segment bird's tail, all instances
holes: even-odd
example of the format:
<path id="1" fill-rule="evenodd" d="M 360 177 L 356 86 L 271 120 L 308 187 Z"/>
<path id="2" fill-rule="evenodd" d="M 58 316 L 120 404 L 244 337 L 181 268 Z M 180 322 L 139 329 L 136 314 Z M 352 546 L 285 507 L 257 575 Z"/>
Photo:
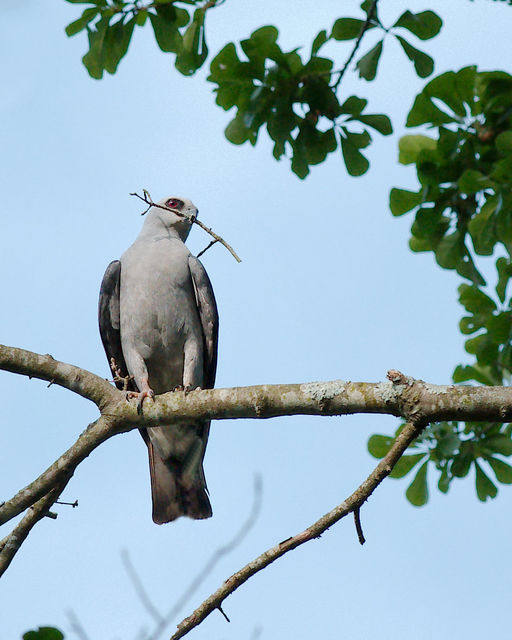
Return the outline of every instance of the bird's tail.
<path id="1" fill-rule="evenodd" d="M 152 516 L 154 523 L 161 524 L 169 522 L 181 516 L 187 516 L 194 519 L 204 519 L 212 516 L 212 510 L 207 491 L 202 465 L 202 460 L 198 461 L 192 473 L 186 471 L 185 465 L 180 462 L 164 461 L 155 449 L 150 440 L 148 446 L 153 508 Z"/>

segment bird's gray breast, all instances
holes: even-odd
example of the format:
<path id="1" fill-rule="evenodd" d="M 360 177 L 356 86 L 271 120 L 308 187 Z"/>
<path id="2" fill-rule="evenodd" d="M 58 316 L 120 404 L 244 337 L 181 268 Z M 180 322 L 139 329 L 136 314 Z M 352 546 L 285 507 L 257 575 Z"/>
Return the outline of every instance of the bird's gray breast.
<path id="1" fill-rule="evenodd" d="M 121 342 L 128 369 L 137 369 L 129 363 L 140 356 L 144 361 L 148 370 L 151 386 L 157 394 L 164 392 L 183 382 L 183 366 L 185 345 L 190 341 L 202 343 L 202 333 L 193 284 L 188 264 L 189 251 L 180 240 L 163 238 L 155 241 L 136 241 L 121 257 L 120 315 Z"/>

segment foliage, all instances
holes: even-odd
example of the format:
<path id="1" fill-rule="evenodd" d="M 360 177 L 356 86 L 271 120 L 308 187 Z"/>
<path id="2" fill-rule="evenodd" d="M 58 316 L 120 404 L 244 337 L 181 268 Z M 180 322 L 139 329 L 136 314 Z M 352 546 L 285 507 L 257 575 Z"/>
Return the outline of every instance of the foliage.
<path id="1" fill-rule="evenodd" d="M 404 136 L 400 141 L 400 163 L 415 165 L 420 187 L 418 191 L 391 190 L 390 207 L 395 216 L 414 210 L 415 219 L 411 229 L 410 248 L 416 252 L 432 252 L 442 268 L 456 271 L 466 281 L 459 286 L 459 300 L 466 312 L 459 325 L 462 334 L 472 336 L 465 341 L 465 350 L 475 359 L 471 364 L 456 366 L 452 381 L 492 385 L 510 384 L 512 368 L 512 321 L 511 300 L 507 294 L 512 270 L 512 76 L 502 72 L 478 72 L 474 66 L 443 74 L 429 82 L 417 97 L 407 119 L 407 127 L 423 125 L 436 131 L 436 138 L 419 134 Z M 493 474 L 498 482 L 512 484 L 512 468 L 499 457 L 512 455 L 511 425 L 451 422 L 434 425 L 414 447 L 424 452 L 399 461 L 406 473 L 424 459 L 406 495 L 414 505 L 426 503 L 426 463 L 431 462 L 440 473 L 438 488 L 446 493 L 453 478 L 464 478 L 474 466 L 477 496 L 482 501 L 496 496 L 497 488 L 487 473 Z M 495 287 L 489 287 L 477 265 L 477 256 L 493 256 L 495 260 Z M 373 436 L 368 443 L 370 452 L 378 457 L 387 452 L 383 436 Z"/>
<path id="2" fill-rule="evenodd" d="M 360 176 L 369 169 L 369 161 L 361 151 L 369 146 L 372 140 L 368 127 L 384 135 L 393 133 L 388 115 L 364 113 L 368 101 L 352 95 L 340 104 L 337 93 L 348 64 L 338 70 L 333 59 L 319 56 L 319 50 L 328 43 L 355 41 L 354 54 L 365 35 L 372 30 L 379 34 L 379 41 L 357 61 L 356 68 L 360 77 L 368 81 L 375 80 L 386 37 L 394 36 L 420 77 L 426 77 L 432 73 L 435 64 L 431 57 L 411 44 L 403 35 L 425 41 L 432 38 L 441 30 L 442 21 L 433 11 L 425 11 L 415 14 L 408 10 L 402 13 L 390 27 L 385 27 L 379 19 L 376 1 L 365 0 L 362 4 L 363 18 L 342 17 L 336 20 L 329 33 L 324 28 L 315 36 L 308 56 L 300 56 L 297 49 L 284 53 L 277 43 L 278 31 L 274 26 L 262 26 L 239 44 L 245 58 L 240 58 L 235 43 L 227 43 L 211 62 L 209 81 L 216 84 L 216 103 L 227 111 L 236 107 L 237 114 L 225 129 L 226 138 L 234 144 L 256 144 L 260 129 L 264 124 L 273 143 L 273 155 L 277 160 L 286 155 L 291 159 L 291 170 L 302 179 L 308 175 L 310 166 L 323 162 L 329 154 L 340 149 L 348 172 L 351 176 Z M 208 53 L 205 31 L 205 18 L 207 10 L 219 5 L 217 0 L 201 3 L 197 0 L 156 0 L 147 4 L 110 0 L 66 0 L 71 3 L 88 5 L 80 17 L 65 28 L 69 37 L 86 29 L 89 41 L 89 50 L 82 59 L 92 78 L 101 79 L 104 71 L 115 73 L 120 61 L 127 52 L 135 26 L 144 26 L 148 18 L 161 51 L 174 53 L 176 70 L 185 75 L 192 75 L 203 65 Z"/>
<path id="3" fill-rule="evenodd" d="M 32 630 L 27 632 L 23 634 L 23 640 L 64 640 L 64 635 L 57 629 L 53 627 L 39 627 L 38 630 Z"/>

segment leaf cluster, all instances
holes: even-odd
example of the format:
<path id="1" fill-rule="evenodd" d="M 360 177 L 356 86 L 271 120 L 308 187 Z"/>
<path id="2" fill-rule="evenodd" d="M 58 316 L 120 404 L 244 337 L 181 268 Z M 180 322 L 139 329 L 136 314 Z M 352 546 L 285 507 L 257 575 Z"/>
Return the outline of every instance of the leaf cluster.
<path id="1" fill-rule="evenodd" d="M 436 137 L 419 134 L 403 136 L 399 144 L 401 164 L 414 164 L 420 185 L 418 192 L 392 188 L 390 196 L 391 212 L 398 216 L 413 210 L 415 217 L 411 230 L 410 246 L 413 251 L 432 252 L 441 268 L 456 271 L 465 281 L 459 287 L 459 300 L 466 313 L 459 323 L 461 334 L 466 335 L 465 350 L 475 359 L 472 364 L 456 366 L 452 380 L 457 383 L 470 381 L 486 385 L 509 384 L 512 370 L 512 322 L 511 299 L 508 293 L 512 269 L 512 76 L 502 72 L 478 72 L 474 65 L 455 72 L 447 72 L 430 81 L 416 98 L 407 118 L 407 127 L 425 126 L 436 131 Z M 431 461 L 441 474 L 438 483 L 439 490 L 446 492 L 453 478 L 464 477 L 474 467 L 477 496 L 481 500 L 496 496 L 497 488 L 486 472 L 492 472 L 498 482 L 512 484 L 512 468 L 499 457 L 512 455 L 511 425 L 451 422 L 434 425 L 419 444 L 425 449 L 422 455 L 406 456 L 400 463 L 407 473 L 421 460 L 424 460 L 406 494 L 413 504 L 424 504 L 428 496 L 426 488 L 427 466 Z M 496 272 L 495 287 L 489 287 L 477 265 L 477 257 L 494 256 Z M 369 443 L 371 454 L 379 453 L 376 443 L 382 445 L 384 436 L 373 436 Z"/>
<path id="2" fill-rule="evenodd" d="M 136 1 L 129 2 L 113 0 L 66 0 L 71 3 L 89 5 L 78 19 L 69 24 L 65 29 L 67 36 L 72 36 L 84 30 L 87 31 L 89 49 L 82 59 L 83 63 L 92 78 L 101 79 L 105 70 L 111 74 L 115 73 L 121 60 L 128 50 L 135 26 L 143 27 L 149 19 L 157 44 L 162 51 L 175 54 L 175 68 L 184 75 L 191 75 L 202 66 L 208 54 L 205 35 L 205 15 L 208 8 L 215 6 L 216 2 L 203 4 L 196 0 L 155 0 L 146 4 Z"/>
<path id="3" fill-rule="evenodd" d="M 301 178 L 307 177 L 311 165 L 322 163 L 330 153 L 340 149 L 348 172 L 351 176 L 360 176 L 369 169 L 369 161 L 362 152 L 372 141 L 370 128 L 386 136 L 393 132 L 387 115 L 365 113 L 367 100 L 352 96 L 340 103 L 338 93 L 341 80 L 365 35 L 370 31 L 381 34 L 380 40 L 355 62 L 360 78 L 370 81 L 376 77 L 385 39 L 390 35 L 398 42 L 421 78 L 432 74 L 434 64 L 432 58 L 411 44 L 404 36 L 427 40 L 438 34 L 443 22 L 432 10 L 415 14 L 408 10 L 401 14 L 390 27 L 385 27 L 378 16 L 376 0 L 365 0 L 361 5 L 364 18 L 343 17 L 336 20 L 329 33 L 324 28 L 314 38 L 308 59 L 304 61 L 296 50 L 284 53 L 277 43 L 278 30 L 272 26 L 261 27 L 239 44 L 245 58 L 240 58 L 234 43 L 228 43 L 212 60 L 209 80 L 217 85 L 217 104 L 226 110 L 236 107 L 237 114 L 224 131 L 227 139 L 235 144 L 256 144 L 260 128 L 265 125 L 273 144 L 273 156 L 279 160 L 284 154 L 290 158 L 292 171 Z M 82 60 L 92 78 L 101 79 L 105 71 L 115 73 L 130 44 L 135 27 L 150 23 L 160 50 L 175 54 L 175 67 L 183 75 L 192 75 L 202 66 L 208 55 L 205 31 L 205 16 L 208 9 L 221 4 L 223 0 L 154 0 L 145 4 L 140 0 L 66 0 L 71 3 L 87 5 L 81 16 L 66 27 L 67 36 L 86 30 L 90 48 Z M 355 41 L 352 52 L 342 69 L 336 69 L 334 59 L 319 56 L 319 50 L 328 43 Z"/>
<path id="4" fill-rule="evenodd" d="M 438 473 L 437 486 L 441 492 L 447 493 L 453 479 L 466 477 L 473 467 L 477 497 L 482 501 L 496 497 L 498 490 L 490 475 L 494 476 L 497 483 L 512 484 L 512 468 L 502 457 L 512 455 L 511 424 L 483 423 L 469 422 L 463 425 L 457 422 L 442 422 L 434 425 L 429 429 L 409 447 L 410 454 L 402 456 L 390 474 L 391 478 L 402 478 L 414 470 L 414 476 L 406 491 L 407 500 L 415 506 L 423 506 L 428 500 L 428 471 L 430 466 Z M 394 441 L 394 437 L 375 433 L 368 441 L 368 450 L 375 458 L 383 458 L 388 452 Z M 399 434 L 404 425 L 402 423 L 395 433 L 395 437 Z"/>

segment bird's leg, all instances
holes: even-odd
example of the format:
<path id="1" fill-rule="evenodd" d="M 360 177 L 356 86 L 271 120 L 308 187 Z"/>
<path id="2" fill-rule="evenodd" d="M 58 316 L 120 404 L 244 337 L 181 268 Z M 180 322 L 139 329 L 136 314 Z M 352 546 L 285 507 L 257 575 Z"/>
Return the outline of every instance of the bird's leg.
<path id="1" fill-rule="evenodd" d="M 127 392 L 127 399 L 133 398 L 137 398 L 137 412 L 139 415 L 142 414 L 143 403 L 145 398 L 149 398 L 154 399 L 155 394 L 149 385 L 149 381 L 147 377 L 141 379 L 141 392 Z"/>
<path id="2" fill-rule="evenodd" d="M 122 371 L 119 366 L 118 366 L 114 357 L 111 357 L 110 362 L 110 367 L 113 373 L 113 383 L 122 382 L 123 384 L 123 391 L 127 391 L 129 382 L 133 379 L 133 376 L 122 376 Z"/>

